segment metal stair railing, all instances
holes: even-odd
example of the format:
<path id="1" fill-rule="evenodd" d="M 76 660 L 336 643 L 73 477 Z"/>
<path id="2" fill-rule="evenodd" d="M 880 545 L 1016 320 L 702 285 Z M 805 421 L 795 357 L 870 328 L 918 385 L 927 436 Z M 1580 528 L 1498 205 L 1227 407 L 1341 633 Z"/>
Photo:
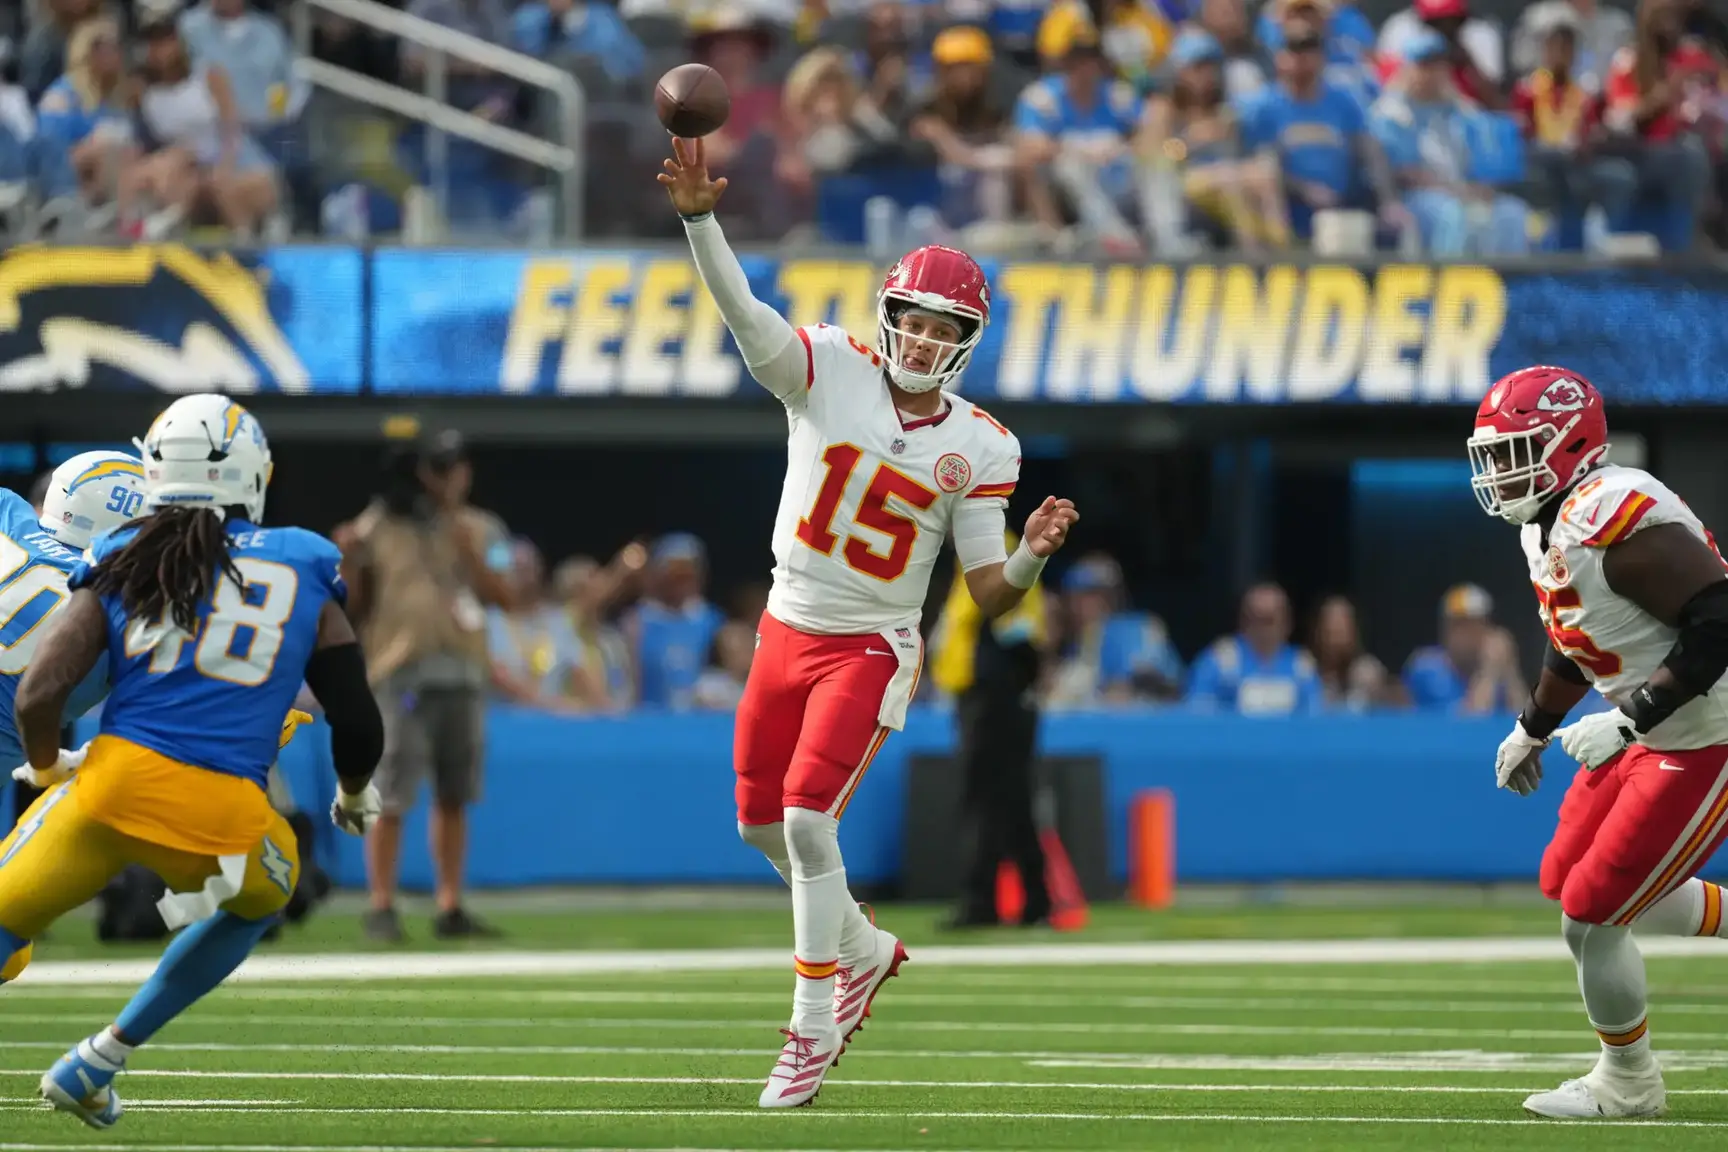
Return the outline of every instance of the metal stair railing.
<path id="1" fill-rule="evenodd" d="M 292 23 L 298 54 L 296 73 L 307 82 L 349 99 L 427 124 L 429 163 L 438 180 L 441 204 L 448 184 L 448 133 L 552 171 L 559 179 L 559 234 L 568 241 L 581 236 L 584 163 L 582 140 L 586 110 L 585 94 L 573 75 L 540 60 L 414 16 L 372 0 L 302 0 L 293 8 Z M 418 93 L 312 57 L 312 8 L 319 9 L 422 47 L 427 53 L 423 90 Z M 558 107 L 557 125 L 564 142 L 550 141 L 491 121 L 449 103 L 447 61 L 454 57 L 550 93 Z"/>

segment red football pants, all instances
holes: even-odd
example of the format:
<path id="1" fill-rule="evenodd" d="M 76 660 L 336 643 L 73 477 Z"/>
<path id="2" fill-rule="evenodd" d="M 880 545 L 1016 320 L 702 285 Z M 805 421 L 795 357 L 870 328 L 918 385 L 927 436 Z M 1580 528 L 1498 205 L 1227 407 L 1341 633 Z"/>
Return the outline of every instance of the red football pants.
<path id="1" fill-rule="evenodd" d="M 758 626 L 758 645 L 736 716 L 734 748 L 738 818 L 744 825 L 779 823 L 786 807 L 805 808 L 839 818 L 890 730 L 882 721 L 915 692 L 922 648 L 916 630 L 854 636 L 815 635 L 798 631 L 764 613 Z"/>
<path id="2" fill-rule="evenodd" d="M 1626 925 L 1697 873 L 1728 835 L 1728 746 L 1662 752 L 1635 745 L 1593 772 L 1579 769 L 1563 802 L 1556 832 L 1544 855 L 1539 876 L 1542 893 L 1559 901 L 1567 917 L 1585 923 Z"/>

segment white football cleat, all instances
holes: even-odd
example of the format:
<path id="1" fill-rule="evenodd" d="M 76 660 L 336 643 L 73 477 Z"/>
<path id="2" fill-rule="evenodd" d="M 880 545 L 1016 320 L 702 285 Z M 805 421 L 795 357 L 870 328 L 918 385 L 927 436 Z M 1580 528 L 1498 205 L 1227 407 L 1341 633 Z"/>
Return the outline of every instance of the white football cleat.
<path id="1" fill-rule="evenodd" d="M 1661 1117 L 1666 1111 L 1665 1088 L 1659 1068 L 1653 1067 L 1649 1075 L 1635 1078 L 1612 1074 L 1599 1067 L 1582 1078 L 1565 1081 L 1556 1089 L 1532 1095 L 1524 1101 L 1523 1107 L 1526 1112 L 1539 1117 L 1564 1120 L 1637 1119 Z"/>
<path id="2" fill-rule="evenodd" d="M 826 1074 L 844 1048 L 844 1038 L 839 1029 L 831 1025 L 818 1025 L 801 1030 L 781 1029 L 787 1038 L 775 1067 L 767 1081 L 759 1100 L 761 1108 L 787 1108 L 811 1104 L 819 1092 Z"/>
<path id="3" fill-rule="evenodd" d="M 909 958 L 901 941 L 891 933 L 878 928 L 873 930 L 871 950 L 857 958 L 842 956 L 836 973 L 835 990 L 835 1022 L 843 1037 L 842 1050 L 870 1014 L 873 1000 L 886 981 L 897 975 L 900 966 Z"/>

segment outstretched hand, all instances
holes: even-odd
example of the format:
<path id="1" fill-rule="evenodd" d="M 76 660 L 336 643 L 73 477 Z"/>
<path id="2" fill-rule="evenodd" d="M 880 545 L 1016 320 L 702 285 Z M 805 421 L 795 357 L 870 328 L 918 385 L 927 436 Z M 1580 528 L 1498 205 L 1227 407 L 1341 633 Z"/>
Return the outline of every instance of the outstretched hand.
<path id="1" fill-rule="evenodd" d="M 726 178 L 710 179 L 705 160 L 705 149 L 702 139 L 687 140 L 673 136 L 672 141 L 674 157 L 663 161 L 664 172 L 656 175 L 656 180 L 665 187 L 676 210 L 683 216 L 699 216 L 712 211 L 728 183 Z"/>
<path id="2" fill-rule="evenodd" d="M 1027 520 L 1023 536 L 1028 550 L 1036 557 L 1049 557 L 1065 543 L 1068 530 L 1080 517 L 1071 500 L 1047 497 Z"/>

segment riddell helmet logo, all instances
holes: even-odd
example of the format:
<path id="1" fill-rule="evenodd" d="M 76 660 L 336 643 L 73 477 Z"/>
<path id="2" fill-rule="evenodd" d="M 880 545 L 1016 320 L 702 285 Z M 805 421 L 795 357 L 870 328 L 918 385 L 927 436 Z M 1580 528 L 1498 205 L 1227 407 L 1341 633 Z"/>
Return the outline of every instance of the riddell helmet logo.
<path id="1" fill-rule="evenodd" d="M 1570 412 L 1582 410 L 1586 404 L 1585 394 L 1582 386 L 1576 381 L 1569 379 L 1560 379 L 1550 384 L 1540 397 L 1537 406 L 1538 410 L 1554 412 Z"/>

